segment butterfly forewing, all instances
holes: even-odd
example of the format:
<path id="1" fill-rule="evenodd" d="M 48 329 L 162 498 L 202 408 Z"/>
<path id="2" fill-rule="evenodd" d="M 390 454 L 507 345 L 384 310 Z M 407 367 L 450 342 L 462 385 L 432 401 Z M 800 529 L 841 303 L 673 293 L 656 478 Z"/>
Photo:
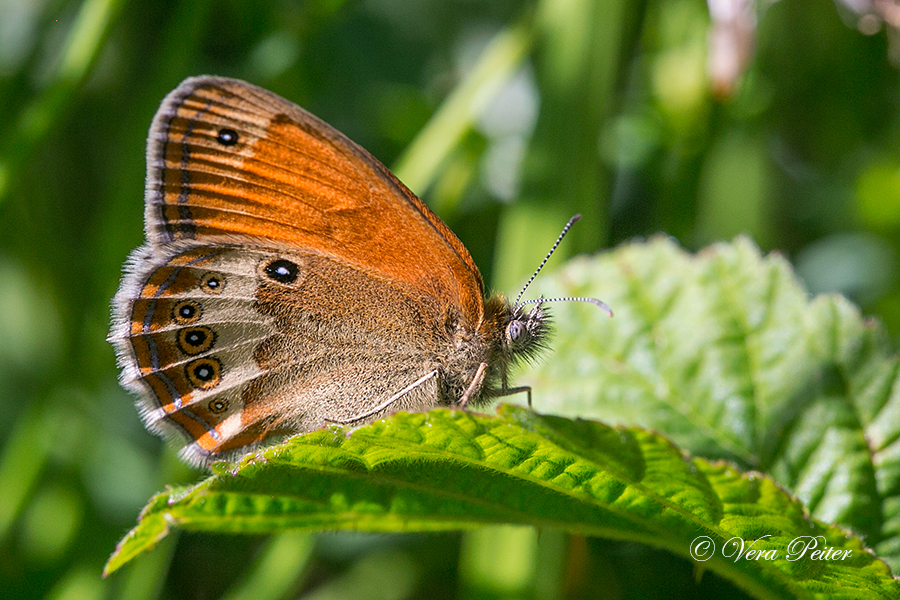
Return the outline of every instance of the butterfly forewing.
<path id="1" fill-rule="evenodd" d="M 148 148 L 147 212 L 148 239 L 156 244 L 183 239 L 248 239 L 263 243 L 268 240 L 300 248 L 311 248 L 377 275 L 408 283 L 425 293 L 456 305 L 467 321 L 477 325 L 483 316 L 483 288 L 478 270 L 464 246 L 446 226 L 370 154 L 325 123 L 295 105 L 267 91 L 239 81 L 212 77 L 189 78 L 164 101 L 153 123 Z"/>

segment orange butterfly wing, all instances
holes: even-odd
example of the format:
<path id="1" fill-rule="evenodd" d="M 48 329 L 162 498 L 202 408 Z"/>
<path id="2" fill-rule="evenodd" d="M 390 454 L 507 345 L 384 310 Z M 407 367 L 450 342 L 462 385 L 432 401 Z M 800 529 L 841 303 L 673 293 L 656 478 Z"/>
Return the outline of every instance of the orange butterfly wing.
<path id="1" fill-rule="evenodd" d="M 450 229 L 372 155 L 323 121 L 273 93 L 238 80 L 205 76 L 186 79 L 164 100 L 152 123 L 147 151 L 146 234 L 152 246 L 183 239 L 249 243 L 271 241 L 298 248 L 314 250 L 376 276 L 406 282 L 422 292 L 458 307 L 472 326 L 479 326 L 483 317 L 483 283 L 470 254 Z"/>

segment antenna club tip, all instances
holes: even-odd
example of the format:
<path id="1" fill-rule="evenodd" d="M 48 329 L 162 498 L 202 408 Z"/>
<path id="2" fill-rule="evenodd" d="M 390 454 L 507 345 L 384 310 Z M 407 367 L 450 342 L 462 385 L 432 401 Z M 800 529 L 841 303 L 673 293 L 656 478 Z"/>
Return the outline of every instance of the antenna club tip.
<path id="1" fill-rule="evenodd" d="M 578 221 L 582 218 L 582 214 L 578 213 L 571 218 L 569 222 L 572 223 L 574 223 Z"/>
<path id="2" fill-rule="evenodd" d="M 613 316 L 613 312 L 611 308 L 604 302 L 593 298 L 585 298 L 583 300 L 591 303 L 597 306 L 606 313 L 611 319 Z M 581 300 L 576 298 L 572 300 Z"/>

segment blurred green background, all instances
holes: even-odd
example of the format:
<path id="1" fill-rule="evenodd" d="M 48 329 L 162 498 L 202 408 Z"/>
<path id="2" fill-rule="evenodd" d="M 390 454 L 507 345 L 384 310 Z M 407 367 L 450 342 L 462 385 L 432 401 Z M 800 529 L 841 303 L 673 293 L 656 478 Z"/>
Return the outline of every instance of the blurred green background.
<path id="1" fill-rule="evenodd" d="M 135 0 L 0 0 L 0 597 L 74 600 L 108 598 L 540 598 L 744 597 L 709 572 L 697 584 L 691 562 L 649 548 L 515 527 L 441 535 L 287 534 L 268 539 L 180 534 L 105 581 L 99 577 L 102 564 L 150 496 L 168 483 L 186 483 L 200 478 L 141 426 L 131 398 L 117 385 L 114 355 L 106 341 L 109 307 L 124 259 L 141 242 L 145 135 L 161 98 L 186 76 L 207 73 L 244 78 L 297 102 L 358 141 L 389 166 L 460 235 L 493 288 L 512 293 L 535 267 L 569 215 L 584 215 L 553 261 L 664 231 L 690 250 L 747 233 L 764 249 L 785 253 L 812 292 L 841 291 L 884 322 L 894 341 L 900 334 L 900 286 L 897 279 L 900 219 L 900 100 L 897 35 L 874 15 L 854 14 L 839 0 L 785 0 L 752 5 L 751 19 L 713 23 L 709 9 L 733 2 L 693 0 L 367 1 L 190 2 Z"/>

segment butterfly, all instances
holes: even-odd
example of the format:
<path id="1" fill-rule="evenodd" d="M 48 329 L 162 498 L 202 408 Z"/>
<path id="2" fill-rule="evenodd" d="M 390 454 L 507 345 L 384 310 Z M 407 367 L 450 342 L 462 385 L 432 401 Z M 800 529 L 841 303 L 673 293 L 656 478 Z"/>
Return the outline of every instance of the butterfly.
<path id="1" fill-rule="evenodd" d="M 188 78 L 164 99 L 152 122 L 148 138 L 144 220 L 147 243 L 130 256 L 114 303 L 110 340 L 116 349 L 123 385 L 138 395 L 138 409 L 147 429 L 182 443 L 180 455 L 194 465 L 236 458 L 260 446 L 333 423 L 364 424 L 396 410 L 425 410 L 438 406 L 466 406 L 527 389 L 508 386 L 509 366 L 542 350 L 550 323 L 543 300 L 511 303 L 500 295 L 485 296 L 482 278 L 468 251 L 450 229 L 372 155 L 324 122 L 289 101 L 244 81 L 210 76 Z"/>

